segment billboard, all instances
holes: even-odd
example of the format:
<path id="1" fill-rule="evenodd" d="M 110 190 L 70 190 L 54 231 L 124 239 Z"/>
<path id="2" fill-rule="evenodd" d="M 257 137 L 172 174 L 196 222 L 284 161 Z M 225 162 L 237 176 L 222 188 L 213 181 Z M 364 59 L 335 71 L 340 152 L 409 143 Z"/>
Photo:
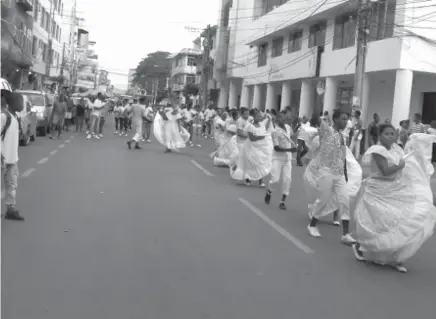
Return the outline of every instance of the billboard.
<path id="1" fill-rule="evenodd" d="M 100 70 L 98 80 L 98 84 L 101 85 L 108 85 L 108 78 L 109 72 L 104 70 Z"/>

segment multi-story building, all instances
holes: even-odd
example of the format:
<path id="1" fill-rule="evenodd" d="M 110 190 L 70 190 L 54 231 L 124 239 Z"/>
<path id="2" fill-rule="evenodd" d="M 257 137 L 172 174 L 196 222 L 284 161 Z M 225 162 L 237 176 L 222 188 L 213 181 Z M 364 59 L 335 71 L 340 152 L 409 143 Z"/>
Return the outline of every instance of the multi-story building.
<path id="1" fill-rule="evenodd" d="M 33 27 L 32 54 L 34 61 L 32 70 L 36 75 L 39 90 L 45 85 L 49 85 L 56 82 L 62 71 L 67 82 L 70 77 L 67 75 L 68 69 L 63 63 L 65 58 L 64 45 L 65 41 L 68 37 L 67 33 L 62 30 L 63 21 L 65 13 L 64 10 L 64 4 L 62 0 L 34 0 L 33 11 L 34 24 Z M 50 45 L 51 41 L 52 54 L 49 53 Z M 50 55 L 52 58 L 50 62 Z"/>
<path id="2" fill-rule="evenodd" d="M 298 106 L 300 116 L 311 114 L 318 93 L 323 103 L 324 110 L 331 111 L 339 106 L 351 105 L 356 61 L 356 29 L 357 1 L 337 0 L 289 0 L 235 0 L 231 2 L 224 0 L 227 4 L 228 12 L 229 47 L 227 59 L 227 75 L 230 79 L 229 92 L 229 107 L 237 106 L 276 109 L 291 105 Z M 436 52 L 436 21 L 426 18 L 434 13 L 435 1 L 424 2 L 389 0 L 367 1 L 371 8 L 365 74 L 363 78 L 363 98 L 360 102 L 363 114 L 363 119 L 366 125 L 374 113 L 379 113 L 382 119 L 390 119 L 394 125 L 398 125 L 400 120 L 408 119 L 414 112 L 423 113 L 424 123 L 436 119 L 434 105 L 436 101 L 436 64 L 433 60 Z"/>
<path id="3" fill-rule="evenodd" d="M 178 53 L 171 56 L 172 61 L 171 80 L 172 85 L 171 89 L 181 97 L 186 84 L 190 83 L 194 84 L 196 83 L 197 67 L 198 61 L 202 54 L 202 51 L 197 48 L 195 49 L 185 48 Z"/>
<path id="4" fill-rule="evenodd" d="M 31 0 L 1 0 L 1 76 L 7 79 L 15 89 L 24 88 L 28 89 L 33 81 L 32 73 L 30 72 L 32 64 L 32 43 L 33 21 L 32 13 L 33 5 Z"/>

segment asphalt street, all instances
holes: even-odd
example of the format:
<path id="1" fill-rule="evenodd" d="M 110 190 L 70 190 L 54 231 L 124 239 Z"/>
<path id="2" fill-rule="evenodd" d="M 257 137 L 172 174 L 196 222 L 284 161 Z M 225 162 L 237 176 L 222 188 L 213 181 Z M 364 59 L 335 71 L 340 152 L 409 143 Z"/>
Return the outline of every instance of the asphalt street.
<path id="1" fill-rule="evenodd" d="M 357 262 L 350 248 L 340 244 L 340 229 L 326 223 L 320 225 L 321 239 L 310 238 L 306 231 L 308 216 L 301 176 L 304 169 L 294 166 L 292 188 L 287 211 L 278 210 L 279 193 L 274 194 L 270 206 L 263 204 L 264 189 L 236 185 L 230 178 L 228 169 L 214 167 L 208 155 L 213 149 L 212 141 L 203 141 L 203 148 L 186 148 L 179 154 L 165 154 L 163 147 L 155 141 L 136 151 L 126 149 L 126 137 L 113 136 L 113 129 L 108 129 L 103 140 L 86 140 L 84 134 L 67 133 L 60 141 L 39 137 L 35 143 L 20 149 L 20 171 L 18 207 L 25 218 L 24 222 L 2 221 L 2 318 L 7 319 L 206 319 L 315 319 L 389 319 L 432 318 L 436 317 L 436 239 L 432 238 L 408 264 L 409 273 L 405 274 Z"/>

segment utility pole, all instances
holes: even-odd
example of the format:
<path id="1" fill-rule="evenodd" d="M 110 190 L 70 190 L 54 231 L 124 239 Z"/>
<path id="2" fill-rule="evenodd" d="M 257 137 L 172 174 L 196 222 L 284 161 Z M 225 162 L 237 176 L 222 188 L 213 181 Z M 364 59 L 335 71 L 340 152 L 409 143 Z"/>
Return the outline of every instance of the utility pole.
<path id="1" fill-rule="evenodd" d="M 61 61 L 60 77 L 59 82 L 58 93 L 60 93 L 60 87 L 63 85 L 64 81 L 64 77 L 65 59 L 65 55 L 66 45 L 64 41 L 63 45 Z"/>
<path id="2" fill-rule="evenodd" d="M 203 41 L 203 62 L 202 69 L 203 91 L 203 107 L 206 107 L 208 102 L 208 90 L 209 68 L 210 60 L 209 62 L 210 54 L 211 34 L 211 30 L 210 23 L 207 27 L 206 32 L 206 36 L 204 40 Z"/>
<path id="3" fill-rule="evenodd" d="M 353 109 L 362 110 L 363 91 L 363 87 L 365 72 L 365 65 L 367 52 L 368 36 L 369 26 L 370 4 L 370 0 L 359 0 L 358 4 L 357 19 L 357 32 L 356 30 L 357 40 L 356 67 L 354 81 L 353 105 Z"/>
<path id="4" fill-rule="evenodd" d="M 69 49 L 69 53 L 70 79 L 70 84 L 71 88 L 73 86 L 73 82 L 75 70 L 75 57 L 76 39 L 75 34 L 76 30 L 77 16 L 76 18 L 77 8 L 77 0 L 73 0 L 73 3 L 70 20 L 71 18 L 70 25 Z"/>
<path id="5" fill-rule="evenodd" d="M 54 10 L 53 1 L 50 1 L 50 11 L 48 29 L 48 61 L 46 61 L 46 76 L 49 77 L 50 75 L 50 71 L 53 58 L 53 54 L 52 35 L 52 27 L 54 24 Z"/>

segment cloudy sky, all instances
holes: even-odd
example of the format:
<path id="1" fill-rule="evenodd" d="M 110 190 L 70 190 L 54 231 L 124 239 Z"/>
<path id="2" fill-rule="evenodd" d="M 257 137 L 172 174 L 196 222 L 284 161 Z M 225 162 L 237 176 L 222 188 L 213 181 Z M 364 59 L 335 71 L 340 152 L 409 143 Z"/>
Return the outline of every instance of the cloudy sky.
<path id="1" fill-rule="evenodd" d="M 82 26 L 90 32 L 89 39 L 96 42 L 96 52 L 99 56 L 99 66 L 109 71 L 112 84 L 119 88 L 125 89 L 127 85 L 127 73 L 129 68 L 135 68 L 140 60 L 149 53 L 159 50 L 172 52 L 176 52 L 185 47 L 192 47 L 192 42 L 199 34 L 185 30 L 185 26 L 197 28 L 203 28 L 208 24 L 214 25 L 217 21 L 219 0 L 166 0 L 162 1 L 128 0 L 117 1 L 97 0 L 77 0 L 77 17 L 85 19 Z M 64 10 L 71 10 L 73 0 L 65 0 Z"/>

